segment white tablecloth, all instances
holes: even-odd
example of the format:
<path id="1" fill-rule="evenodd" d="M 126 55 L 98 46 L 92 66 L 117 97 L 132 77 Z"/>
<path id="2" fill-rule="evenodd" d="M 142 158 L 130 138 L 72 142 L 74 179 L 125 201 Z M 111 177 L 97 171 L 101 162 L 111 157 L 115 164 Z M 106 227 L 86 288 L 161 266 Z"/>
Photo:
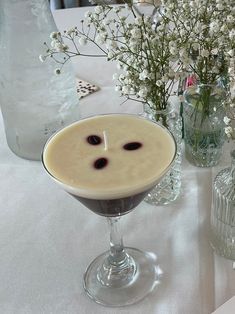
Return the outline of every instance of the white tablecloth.
<path id="1" fill-rule="evenodd" d="M 208 314 L 235 294 L 235 273 L 232 269 L 232 263 L 213 254 L 208 241 L 212 175 L 217 169 L 204 169 L 196 168 L 183 161 L 182 191 L 180 198 L 171 205 L 156 207 L 143 203 L 131 213 L 122 218 L 124 238 L 124 244 L 157 254 L 159 265 L 163 273 L 160 285 L 147 297 L 138 304 L 124 308 L 108 308 L 95 304 L 85 294 L 82 287 L 82 279 L 85 268 L 92 259 L 109 247 L 108 230 L 105 219 L 91 212 L 53 183 L 44 170 L 40 162 L 28 161 L 17 157 L 7 148 L 1 119 L 0 126 L 0 257 L 0 313 L 7 314 L 110 314 L 118 313 L 127 314 Z M 114 91 L 111 78 L 116 66 L 101 59 L 79 58 L 74 62 L 76 73 L 79 77 L 99 85 L 102 89 L 80 101 L 81 116 L 104 112 L 140 112 L 140 107 L 134 103 L 120 105 L 121 100 Z M 60 30 L 77 25 L 87 8 L 56 11 L 54 15 Z"/>

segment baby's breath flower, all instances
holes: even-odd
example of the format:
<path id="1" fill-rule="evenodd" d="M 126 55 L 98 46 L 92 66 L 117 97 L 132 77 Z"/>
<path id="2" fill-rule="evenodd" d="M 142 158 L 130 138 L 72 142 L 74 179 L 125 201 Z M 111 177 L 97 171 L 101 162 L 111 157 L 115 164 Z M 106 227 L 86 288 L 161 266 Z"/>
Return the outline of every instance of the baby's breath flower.
<path id="1" fill-rule="evenodd" d="M 59 44 L 61 43 L 57 40 L 53 39 L 51 42 L 51 47 L 54 48 L 55 48 L 57 44 Z"/>
<path id="2" fill-rule="evenodd" d="M 113 59 L 115 55 L 114 54 L 112 51 L 109 51 L 107 55 L 108 60 L 109 60 Z"/>
<path id="3" fill-rule="evenodd" d="M 226 135 L 229 136 L 230 134 L 230 137 L 233 132 L 233 130 L 231 126 L 228 126 L 224 128 Z"/>
<path id="4" fill-rule="evenodd" d="M 84 15 L 86 19 L 91 17 L 92 15 L 93 14 L 89 11 L 87 11 L 87 13 L 86 11 Z"/>
<path id="5" fill-rule="evenodd" d="M 146 79 L 146 77 L 147 79 L 149 75 L 147 70 L 145 69 L 139 74 L 139 78 L 141 81 Z"/>
<path id="6" fill-rule="evenodd" d="M 81 46 L 85 46 L 87 43 L 87 38 L 83 36 L 81 37 L 80 37 L 78 41 Z"/>
<path id="7" fill-rule="evenodd" d="M 115 73 L 112 78 L 118 82 L 115 89 L 128 98 L 134 97 L 158 109 L 165 109 L 169 98 L 173 93 L 172 87 L 177 80 L 187 77 L 189 71 L 195 74 L 195 81 L 211 84 L 215 83 L 234 58 L 234 47 L 235 31 L 233 26 L 235 13 L 231 8 L 231 0 L 189 0 L 181 0 L 177 1 L 167 0 L 162 0 L 162 6 L 157 5 L 158 1 L 148 1 L 154 12 L 152 16 L 148 14 L 138 14 L 139 10 L 132 1 L 124 1 L 126 5 L 118 6 L 109 6 L 109 0 L 95 0 L 97 5 L 85 14 L 81 29 L 74 27 L 62 33 L 56 32 L 50 33 L 51 44 L 47 45 L 45 56 L 41 55 L 39 60 L 43 61 L 50 56 L 62 66 L 54 71 L 59 74 L 65 62 L 75 56 L 84 55 L 78 50 L 78 45 L 94 44 L 96 48 L 100 48 L 101 54 L 109 60 L 115 60 L 120 73 Z M 227 71 L 229 76 L 232 77 L 232 72 Z M 63 63 L 58 57 L 62 56 Z M 74 49 L 68 48 L 74 45 Z"/>
<path id="8" fill-rule="evenodd" d="M 118 73 L 114 73 L 112 78 L 114 79 L 112 80 L 117 80 L 119 76 Z"/>
<path id="9" fill-rule="evenodd" d="M 229 125 L 231 123 L 231 119 L 226 116 L 225 116 L 223 120 L 226 125 Z"/>
<path id="10" fill-rule="evenodd" d="M 128 95 L 130 92 L 130 87 L 128 85 L 124 85 L 122 88 L 122 92 L 124 95 Z"/>
<path id="11" fill-rule="evenodd" d="M 95 13 L 100 14 L 103 10 L 102 11 L 102 6 L 99 5 L 95 7 Z"/>
<path id="12" fill-rule="evenodd" d="M 147 94 L 147 88 L 145 87 L 141 87 L 141 88 L 138 93 L 138 96 L 142 98 L 145 98 Z"/>
<path id="13" fill-rule="evenodd" d="M 67 35 L 69 35 L 69 36 L 76 32 L 74 28 L 72 28 L 66 31 Z"/>
<path id="14" fill-rule="evenodd" d="M 121 86 L 120 85 L 116 85 L 115 87 L 115 91 L 117 91 L 117 92 L 121 91 Z"/>
<path id="15" fill-rule="evenodd" d="M 46 56 L 42 55 L 39 55 L 39 59 L 42 63 L 43 62 L 46 60 Z"/>
<path id="16" fill-rule="evenodd" d="M 207 49 L 203 49 L 200 54 L 202 57 L 208 57 L 209 55 L 209 51 Z"/>
<path id="17" fill-rule="evenodd" d="M 59 33 L 57 32 L 53 32 L 50 34 L 50 38 L 53 39 L 57 39 L 59 35 Z"/>

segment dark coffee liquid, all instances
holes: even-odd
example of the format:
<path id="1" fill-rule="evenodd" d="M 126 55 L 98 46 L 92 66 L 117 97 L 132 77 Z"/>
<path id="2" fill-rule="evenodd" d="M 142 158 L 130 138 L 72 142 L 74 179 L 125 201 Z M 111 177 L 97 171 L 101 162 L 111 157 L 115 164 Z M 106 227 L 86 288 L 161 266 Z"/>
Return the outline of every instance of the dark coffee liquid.
<path id="1" fill-rule="evenodd" d="M 76 195 L 70 194 L 78 200 L 84 205 L 91 210 L 97 214 L 104 216 L 111 217 L 118 216 L 126 214 L 136 207 L 144 198 L 147 194 L 149 190 L 142 192 L 133 196 L 118 199 L 108 200 L 97 200 L 85 198 Z"/>

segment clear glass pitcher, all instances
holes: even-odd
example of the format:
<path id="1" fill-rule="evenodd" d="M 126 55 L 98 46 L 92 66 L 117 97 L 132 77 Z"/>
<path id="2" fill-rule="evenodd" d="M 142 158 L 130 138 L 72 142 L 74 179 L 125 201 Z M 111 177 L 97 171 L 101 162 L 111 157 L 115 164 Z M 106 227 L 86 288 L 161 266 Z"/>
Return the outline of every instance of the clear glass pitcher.
<path id="1" fill-rule="evenodd" d="M 50 33 L 57 30 L 53 17 L 50 10 L 48 0 L 0 0 L 0 7 L 0 103 L 8 146 L 17 155 L 24 158 L 35 160 L 40 160 L 42 149 L 47 139 L 57 130 L 64 126 L 73 122 L 78 119 L 78 98 L 75 85 L 75 78 L 70 64 L 65 65 L 60 75 L 55 74 L 56 63 L 51 60 L 41 63 L 39 59 L 39 55 L 45 52 L 44 42 L 48 40 Z"/>

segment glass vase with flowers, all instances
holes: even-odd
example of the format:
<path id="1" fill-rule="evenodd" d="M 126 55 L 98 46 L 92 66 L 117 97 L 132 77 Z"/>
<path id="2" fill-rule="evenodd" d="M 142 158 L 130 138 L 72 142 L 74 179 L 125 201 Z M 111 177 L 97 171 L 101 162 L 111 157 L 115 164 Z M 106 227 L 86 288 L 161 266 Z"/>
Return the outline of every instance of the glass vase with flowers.
<path id="1" fill-rule="evenodd" d="M 235 261 L 235 151 L 233 146 L 230 155 L 231 161 L 229 166 L 219 171 L 213 182 L 212 196 L 211 217 L 210 242 L 212 247 L 216 253 L 228 259 Z M 235 98 L 232 94 L 228 101 L 226 115 L 224 118 L 225 126 L 225 132 L 230 141 L 235 140 L 235 130 L 234 126 L 235 114 L 234 107 L 235 109 Z"/>
<path id="2" fill-rule="evenodd" d="M 183 108 L 184 130 L 186 157 L 193 165 L 204 167 L 215 166 L 219 161 L 224 139 L 223 127 L 224 105 L 226 98 L 229 70 L 230 63 L 234 56 L 234 40 L 235 36 L 234 27 L 234 20 L 235 12 L 233 8 L 232 1 L 217 1 L 213 0 L 191 1 L 179 0 L 181 1 L 164 1 L 169 13 L 166 13 L 178 31 L 178 37 L 184 42 L 179 51 L 179 62 L 183 70 L 194 76 L 196 80 L 195 85 L 185 91 L 184 96 L 185 101 Z"/>

